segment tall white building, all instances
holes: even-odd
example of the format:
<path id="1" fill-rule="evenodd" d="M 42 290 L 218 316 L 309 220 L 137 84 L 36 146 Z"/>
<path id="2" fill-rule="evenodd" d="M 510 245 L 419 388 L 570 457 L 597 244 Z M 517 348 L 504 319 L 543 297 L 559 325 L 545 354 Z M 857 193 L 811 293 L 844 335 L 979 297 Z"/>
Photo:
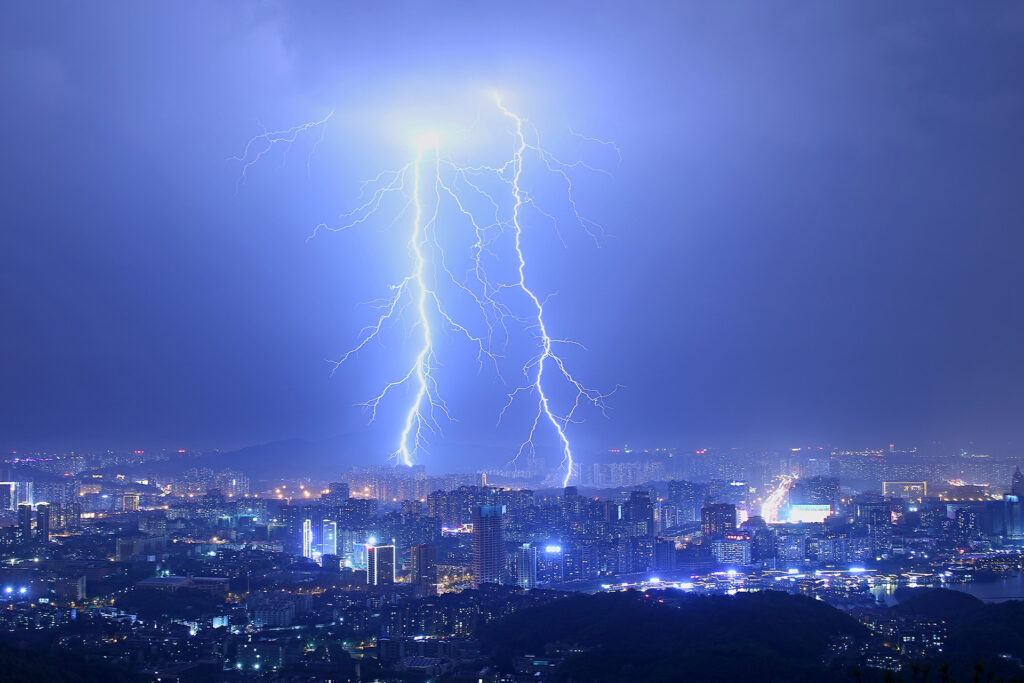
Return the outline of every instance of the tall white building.
<path id="1" fill-rule="evenodd" d="M 304 558 L 312 558 L 313 554 L 313 541 L 312 524 L 311 520 L 307 519 L 303 521 L 302 534 L 302 553 Z"/>
<path id="2" fill-rule="evenodd" d="M 322 527 L 322 555 L 337 555 L 337 522 L 329 520 L 324 520 Z"/>

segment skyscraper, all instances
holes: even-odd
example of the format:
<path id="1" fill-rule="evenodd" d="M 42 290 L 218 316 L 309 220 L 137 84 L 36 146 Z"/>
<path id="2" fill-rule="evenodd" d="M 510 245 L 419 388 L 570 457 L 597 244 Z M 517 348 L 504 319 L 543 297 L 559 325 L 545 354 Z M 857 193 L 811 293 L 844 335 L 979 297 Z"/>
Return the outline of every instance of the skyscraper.
<path id="1" fill-rule="evenodd" d="M 504 540 L 503 525 L 504 507 L 497 505 L 486 505 L 475 508 L 473 512 L 473 544 L 472 570 L 474 587 L 489 583 L 503 583 L 506 575 L 506 554 Z"/>
<path id="2" fill-rule="evenodd" d="M 40 542 L 45 543 L 49 542 L 50 528 L 50 503 L 40 503 L 36 505 L 37 526 L 37 537 Z"/>
<path id="3" fill-rule="evenodd" d="M 668 481 L 668 500 L 670 504 L 675 505 L 678 509 L 678 522 L 685 522 L 700 521 L 700 511 L 707 501 L 709 490 L 708 484 L 699 484 L 688 481 Z"/>
<path id="4" fill-rule="evenodd" d="M 578 490 L 576 486 L 568 486 L 563 489 L 562 505 L 563 513 L 567 519 L 572 520 L 579 518 L 582 508 L 582 500 L 579 495 Z"/>
<path id="5" fill-rule="evenodd" d="M 18 503 L 18 525 L 22 542 L 27 542 L 31 539 L 32 521 L 32 505 L 29 503 Z"/>
<path id="6" fill-rule="evenodd" d="M 310 519 L 304 519 L 302 525 L 302 556 L 306 558 L 312 558 L 313 542 L 312 523 Z"/>
<path id="7" fill-rule="evenodd" d="M 330 505 L 340 505 L 350 497 L 350 489 L 348 484 L 343 482 L 331 482 L 328 487 L 328 492 L 321 497 Z"/>
<path id="8" fill-rule="evenodd" d="M 65 507 L 65 511 L 66 525 L 71 528 L 78 528 L 81 526 L 82 506 L 80 502 L 74 501 L 76 502 L 68 503 Z"/>
<path id="9" fill-rule="evenodd" d="M 623 509 L 624 517 L 631 525 L 634 536 L 649 537 L 655 535 L 654 510 L 649 492 L 645 490 L 635 490 L 630 492 L 630 497 Z"/>
<path id="10" fill-rule="evenodd" d="M 27 503 L 31 506 L 34 502 L 33 493 L 33 482 L 29 481 L 21 481 L 15 482 L 16 500 L 17 503 Z"/>
<path id="11" fill-rule="evenodd" d="M 1024 501 L 1024 476 L 1018 466 L 1012 476 L 1011 489 L 1011 493 Z"/>
<path id="12" fill-rule="evenodd" d="M 322 555 L 337 555 L 337 523 L 331 520 L 323 520 L 322 529 Z"/>
<path id="13" fill-rule="evenodd" d="M 516 550 L 515 565 L 515 581 L 518 586 L 524 589 L 530 589 L 535 587 L 537 583 L 537 549 L 529 544 L 524 544 Z"/>
<path id="14" fill-rule="evenodd" d="M 15 482 L 0 482 L 0 510 L 13 510 L 15 507 L 16 497 Z"/>
<path id="15" fill-rule="evenodd" d="M 390 585 L 395 583 L 395 546 L 367 546 L 367 584 L 372 585 Z"/>
<path id="16" fill-rule="evenodd" d="M 720 538 L 736 530 L 736 506 L 729 503 L 707 505 L 701 509 L 701 530 L 704 537 L 709 539 Z"/>
<path id="17" fill-rule="evenodd" d="M 411 547 L 412 573 L 412 581 L 414 585 L 421 587 L 421 591 L 429 595 L 435 595 L 437 591 L 437 551 L 435 547 L 425 543 Z"/>

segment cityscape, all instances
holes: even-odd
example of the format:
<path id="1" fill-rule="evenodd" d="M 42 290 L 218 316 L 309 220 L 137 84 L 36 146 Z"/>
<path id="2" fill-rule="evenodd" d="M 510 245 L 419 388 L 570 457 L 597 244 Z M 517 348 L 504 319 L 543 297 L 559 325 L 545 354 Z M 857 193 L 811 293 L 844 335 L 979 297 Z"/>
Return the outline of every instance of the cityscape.
<path id="1" fill-rule="evenodd" d="M 852 451 L 817 445 L 769 452 L 614 449 L 589 466 L 580 462 L 579 486 L 553 487 L 531 472 L 488 471 L 433 475 L 421 466 L 354 467 L 329 478 L 250 479 L 244 471 L 190 465 L 201 453 L 20 454 L 4 461 L 6 482 L 0 482 L 2 625 L 5 633 L 123 668 L 154 680 L 214 680 L 268 676 L 339 680 L 542 680 L 598 643 L 555 641 L 538 650 L 500 652 L 491 639 L 508 617 L 557 604 L 571 595 L 653 599 L 685 611 L 694 599 L 776 593 L 794 596 L 792 610 L 817 608 L 798 599 L 811 598 L 836 611 L 838 626 L 823 634 L 822 671 L 842 676 L 855 669 L 868 680 L 935 661 L 965 633 L 958 620 L 929 609 L 907 609 L 914 588 L 957 591 L 956 611 L 986 599 L 1024 597 L 1024 480 L 1019 459 L 965 451 L 943 454 L 893 446 Z M 1008 673 L 1022 664 L 1011 652 L 993 654 Z"/>
<path id="2" fill-rule="evenodd" d="M 1024 133 L 1024 6 L 1012 3 L 758 2 L 418 2 L 42 0 L 0 3 L 0 122 L 7 133 L 0 177 L 0 682 L 192 683 L 1024 683 L 1024 229 Z"/>

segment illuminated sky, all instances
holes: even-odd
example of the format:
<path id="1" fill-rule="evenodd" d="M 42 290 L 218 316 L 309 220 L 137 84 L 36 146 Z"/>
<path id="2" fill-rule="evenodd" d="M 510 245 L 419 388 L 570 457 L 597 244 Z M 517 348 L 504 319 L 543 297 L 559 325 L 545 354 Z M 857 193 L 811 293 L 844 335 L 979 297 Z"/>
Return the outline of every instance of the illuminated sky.
<path id="1" fill-rule="evenodd" d="M 621 444 L 750 445 L 932 441 L 1024 444 L 1024 347 L 1020 295 L 1024 288 L 1024 146 L 1019 68 L 1024 59 L 1024 10 L 993 5 L 854 3 L 745 4 L 511 3 L 350 3 L 170 4 L 105 2 L 8 4 L 0 9 L 0 119 L 6 134 L 0 182 L 0 448 L 231 447 L 270 440 L 358 434 L 361 447 L 391 452 L 394 424 L 365 428 L 366 415 L 352 404 L 369 397 L 379 378 L 373 358 L 330 375 L 327 360 L 343 353 L 367 318 L 359 304 L 380 295 L 388 243 L 374 230 L 306 238 L 314 225 L 352 207 L 360 180 L 407 161 L 416 127 L 468 126 L 494 87 L 563 154 L 585 156 L 614 174 L 583 180 L 585 208 L 609 233 L 599 249 L 583 233 L 568 231 L 565 249 L 539 232 L 533 257 L 553 328 L 588 345 L 574 365 L 595 387 L 623 386 L 607 419 L 591 414 L 572 434 L 583 450 Z M 436 449 L 439 460 L 515 449 L 519 434 L 492 426 L 504 391 L 491 377 L 469 377 L 448 396 L 459 419 Z M 239 166 L 229 160 L 262 125 L 277 129 L 318 118 L 336 111 L 307 169 L 308 141 L 262 161 L 238 188 Z M 616 141 L 624 159 L 571 137 L 569 129 Z"/>

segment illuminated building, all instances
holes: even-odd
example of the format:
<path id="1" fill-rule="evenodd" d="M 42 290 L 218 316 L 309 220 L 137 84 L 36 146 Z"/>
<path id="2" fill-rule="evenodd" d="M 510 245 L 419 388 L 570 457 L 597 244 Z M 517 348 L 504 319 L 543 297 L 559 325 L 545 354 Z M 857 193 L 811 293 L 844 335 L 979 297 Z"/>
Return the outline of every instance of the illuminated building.
<path id="1" fill-rule="evenodd" d="M 367 584 L 372 585 L 390 585 L 395 583 L 395 547 L 391 545 L 379 546 L 367 545 Z"/>
<path id="2" fill-rule="evenodd" d="M 337 523 L 330 520 L 324 520 L 322 526 L 322 538 L 321 555 L 337 555 Z"/>
<path id="3" fill-rule="evenodd" d="M 32 505 L 29 503 L 18 503 L 18 525 L 22 542 L 26 542 L 31 539 L 32 523 Z"/>
<path id="4" fill-rule="evenodd" d="M 31 505 L 34 503 L 33 481 L 21 481 L 19 482 L 15 482 L 16 500 L 17 504 L 24 503 Z"/>
<path id="5" fill-rule="evenodd" d="M 563 512 L 567 519 L 575 519 L 579 517 L 582 509 L 582 503 L 576 486 L 568 486 L 563 489 L 562 506 Z"/>
<path id="6" fill-rule="evenodd" d="M 65 524 L 70 528 L 76 529 L 81 527 L 82 509 L 82 504 L 76 501 L 65 505 L 65 510 L 64 514 L 65 520 Z"/>
<path id="7" fill-rule="evenodd" d="M 0 482 L 0 510 L 11 510 L 15 509 L 16 493 L 14 482 Z"/>
<path id="8" fill-rule="evenodd" d="M 529 544 L 524 544 L 516 550 L 515 561 L 515 584 L 524 589 L 531 589 L 537 586 L 537 549 Z"/>
<path id="9" fill-rule="evenodd" d="M 668 481 L 668 502 L 677 508 L 677 522 L 682 523 L 699 521 L 702 508 L 707 500 L 709 491 L 707 485 L 694 483 L 689 481 Z"/>
<path id="10" fill-rule="evenodd" d="M 426 594 L 432 595 L 437 593 L 437 549 L 429 544 L 423 543 L 411 547 L 412 583 L 421 588 Z"/>
<path id="11" fill-rule="evenodd" d="M 795 504 L 790 506 L 788 518 L 788 522 L 793 523 L 820 523 L 825 521 L 831 514 L 831 506 L 826 504 Z"/>
<path id="12" fill-rule="evenodd" d="M 81 576 L 57 578 L 54 585 L 57 600 L 62 603 L 77 602 L 84 600 L 86 596 L 86 577 Z"/>
<path id="13" fill-rule="evenodd" d="M 1019 499 L 1024 497 L 1024 474 L 1021 473 L 1019 466 L 1017 466 L 1012 476 L 1010 493 Z"/>
<path id="14" fill-rule="evenodd" d="M 786 525 L 775 529 L 775 553 L 778 560 L 784 563 L 799 564 L 807 557 L 807 546 L 809 530 L 805 525 Z"/>
<path id="15" fill-rule="evenodd" d="M 724 536 L 735 531 L 737 526 L 736 507 L 730 503 L 722 503 L 706 506 L 701 509 L 701 530 L 704 537 L 711 539 Z"/>
<path id="16" fill-rule="evenodd" d="M 564 577 L 564 558 L 563 547 L 557 543 L 546 543 L 536 549 L 537 562 L 536 567 L 536 580 L 544 583 L 561 582 Z"/>
<path id="17" fill-rule="evenodd" d="M 961 507 L 955 511 L 955 535 L 959 541 L 968 541 L 979 536 L 979 515 L 977 510 L 972 507 Z"/>
<path id="18" fill-rule="evenodd" d="M 51 514 L 49 503 L 41 502 L 36 507 L 36 513 L 37 521 L 36 528 L 38 540 L 44 543 L 49 542 Z"/>
<path id="19" fill-rule="evenodd" d="M 892 507 L 890 503 L 876 494 L 863 494 L 855 499 L 858 520 L 867 524 L 869 537 L 871 541 L 871 552 L 876 557 L 886 556 L 892 552 L 893 545 L 892 516 Z"/>
<path id="20" fill-rule="evenodd" d="M 1024 504 L 1018 496 L 1013 494 L 1006 494 L 1001 501 L 990 501 L 985 504 L 988 511 L 987 517 L 989 521 L 989 530 L 992 534 L 1017 539 L 1024 537 Z"/>
<path id="21" fill-rule="evenodd" d="M 306 558 L 312 558 L 313 554 L 313 542 L 312 523 L 310 519 L 305 519 L 302 524 L 302 556 Z"/>
<path id="22" fill-rule="evenodd" d="M 166 536 L 140 536 L 116 539 L 116 557 L 118 561 L 128 561 L 135 557 L 155 558 L 166 552 Z"/>
<path id="23" fill-rule="evenodd" d="M 839 480 L 833 477 L 815 476 L 810 478 L 800 479 L 795 482 L 789 494 L 791 503 L 796 504 L 829 505 L 833 510 L 837 506 L 839 495 Z"/>
<path id="24" fill-rule="evenodd" d="M 751 564 L 751 544 L 749 539 L 742 535 L 728 535 L 723 538 L 717 539 L 712 542 L 712 553 L 718 563 L 727 565 L 746 566 Z"/>
<path id="25" fill-rule="evenodd" d="M 475 508 L 473 512 L 472 565 L 473 583 L 474 587 L 489 583 L 502 583 L 506 575 L 506 554 L 504 540 L 504 507 L 496 505 L 486 505 Z"/>
<path id="26" fill-rule="evenodd" d="M 140 498 L 139 494 L 125 494 L 122 498 L 122 509 L 125 511 L 139 511 L 139 502 Z"/>
<path id="27" fill-rule="evenodd" d="M 329 504 L 334 505 L 340 505 L 350 497 L 350 491 L 348 483 L 338 482 L 331 482 L 328 487 L 328 492 L 322 496 L 322 499 Z"/>
<path id="28" fill-rule="evenodd" d="M 629 573 L 646 571 L 652 568 L 654 560 L 654 539 L 637 537 L 620 537 L 615 545 L 615 568 L 620 573 Z"/>
<path id="29" fill-rule="evenodd" d="M 623 509 L 624 519 L 631 524 L 633 536 L 651 537 L 655 534 L 654 511 L 649 492 L 645 490 L 635 490 L 630 492 L 630 496 Z"/>
<path id="30" fill-rule="evenodd" d="M 884 481 L 882 486 L 883 490 L 883 497 L 900 498 L 913 502 L 921 502 L 928 494 L 926 481 Z"/>

